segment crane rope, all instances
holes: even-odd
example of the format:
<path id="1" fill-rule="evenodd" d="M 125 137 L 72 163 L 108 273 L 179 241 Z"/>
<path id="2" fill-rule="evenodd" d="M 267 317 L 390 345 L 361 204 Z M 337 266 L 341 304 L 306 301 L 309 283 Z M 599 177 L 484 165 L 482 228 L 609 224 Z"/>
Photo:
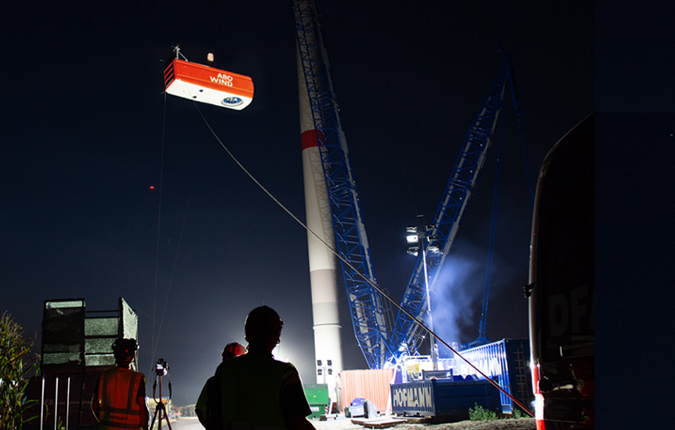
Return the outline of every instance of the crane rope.
<path id="1" fill-rule="evenodd" d="M 534 417 L 534 415 L 529 409 L 497 383 L 488 376 L 476 366 L 463 356 L 437 334 L 401 306 L 373 281 L 359 271 L 346 259 L 341 256 L 339 252 L 332 247 L 317 234 L 312 230 L 255 178 L 234 155 L 218 136 L 202 112 L 197 103 L 193 101 L 193 103 L 204 123 L 216 140 L 229 156 L 246 175 L 285 212 L 295 221 L 310 234 L 323 244 L 326 248 L 365 281 L 375 289 L 385 298 L 400 310 L 406 314 L 411 320 L 432 335 L 458 357 L 464 361 L 480 375 L 508 397 L 528 414 Z"/>
<path id="2" fill-rule="evenodd" d="M 157 332 L 157 343 L 153 344 L 152 357 L 156 356 L 157 347 L 159 343 L 159 338 L 161 334 L 163 323 L 166 312 L 169 299 L 169 295 L 173 284 L 173 280 L 177 263 L 183 236 L 183 235 L 187 221 L 188 210 L 192 199 L 192 194 L 194 187 L 194 180 L 190 189 L 186 205 L 185 213 L 181 227 L 172 265 L 164 302 Z"/>
<path id="3" fill-rule="evenodd" d="M 159 265 L 160 255 L 162 202 L 163 178 L 165 143 L 166 121 L 166 93 L 164 93 L 163 119 L 162 134 L 162 145 L 160 161 L 160 175 L 158 212 L 157 219 L 157 234 L 155 264 L 155 272 L 152 322 L 153 320 L 151 350 L 151 357 L 156 357 L 157 350 L 170 295 L 183 236 L 187 222 L 188 210 L 192 199 L 192 195 L 194 188 L 194 177 L 189 191 L 182 224 L 177 243 L 163 305 L 157 329 L 155 326 L 157 323 L 157 296 L 159 281 Z"/>
<path id="4" fill-rule="evenodd" d="M 157 222 L 155 257 L 154 289 L 153 296 L 152 327 L 151 350 L 152 351 L 151 358 L 154 357 L 156 346 L 156 340 L 155 336 L 156 330 L 156 319 L 157 297 L 159 270 L 160 242 L 161 228 L 162 201 L 163 181 L 164 155 L 166 132 L 166 91 L 163 98 L 162 129 L 161 140 L 160 163 L 159 192 L 158 199 Z"/>

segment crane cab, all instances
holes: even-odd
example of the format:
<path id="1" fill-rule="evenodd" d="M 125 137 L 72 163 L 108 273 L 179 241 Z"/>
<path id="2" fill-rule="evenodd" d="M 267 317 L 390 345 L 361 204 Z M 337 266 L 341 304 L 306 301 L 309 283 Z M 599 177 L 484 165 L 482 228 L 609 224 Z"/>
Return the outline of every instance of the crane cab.
<path id="1" fill-rule="evenodd" d="M 253 83 L 250 77 L 183 60 L 176 58 L 171 61 L 164 72 L 165 89 L 168 94 L 213 105 L 241 111 L 252 102 L 254 90 Z"/>

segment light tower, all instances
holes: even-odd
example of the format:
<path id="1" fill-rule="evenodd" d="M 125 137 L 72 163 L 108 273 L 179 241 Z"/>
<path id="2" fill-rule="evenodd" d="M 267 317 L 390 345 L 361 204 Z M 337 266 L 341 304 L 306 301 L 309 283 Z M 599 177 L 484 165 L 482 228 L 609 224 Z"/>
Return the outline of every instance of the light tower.
<path id="1" fill-rule="evenodd" d="M 421 253 L 421 258 L 423 270 L 427 315 L 426 322 L 430 332 L 430 354 L 433 365 L 433 370 L 438 370 L 438 353 L 436 339 L 433 333 L 433 321 L 429 280 L 427 257 L 428 253 L 439 253 L 438 246 L 431 244 L 437 240 L 436 236 L 428 233 L 435 228 L 434 226 L 424 225 L 422 216 L 418 214 L 418 226 L 408 226 L 406 229 L 406 237 L 409 247 L 407 252 L 417 257 Z"/>

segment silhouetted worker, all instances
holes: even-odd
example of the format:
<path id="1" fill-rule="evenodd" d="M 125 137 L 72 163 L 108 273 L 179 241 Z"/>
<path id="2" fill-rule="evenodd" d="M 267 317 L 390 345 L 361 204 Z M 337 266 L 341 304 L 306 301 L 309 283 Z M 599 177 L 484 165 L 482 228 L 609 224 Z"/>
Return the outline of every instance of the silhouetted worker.
<path id="1" fill-rule="evenodd" d="M 145 402 L 145 392 L 146 380 L 144 375 L 129 368 L 135 356 L 138 345 L 135 339 L 124 339 L 120 338 L 115 341 L 112 347 L 117 367 L 106 371 L 100 376 L 95 388 L 92 404 L 92 409 L 99 423 L 99 429 L 118 429 L 135 430 L 140 429 L 147 430 L 149 414 Z"/>
<path id="2" fill-rule="evenodd" d="M 252 310 L 247 317 L 245 324 L 245 333 L 248 344 L 248 353 L 225 361 L 221 363 L 219 377 L 222 390 L 221 412 L 223 425 L 220 429 L 231 430 L 257 430 L 286 429 L 313 430 L 314 426 L 305 418 L 312 413 L 305 396 L 300 377 L 296 369 L 292 364 L 278 361 L 273 358 L 272 351 L 279 342 L 283 323 L 277 312 L 267 306 L 262 306 Z"/>
<path id="3" fill-rule="evenodd" d="M 220 364 L 214 375 L 207 380 L 201 392 L 195 407 L 195 411 L 201 424 L 208 430 L 222 430 L 222 418 L 220 413 L 220 405 L 222 401 L 219 379 L 220 370 Z M 232 342 L 227 344 L 223 350 L 222 355 L 222 361 L 245 354 L 246 350 L 244 346 L 236 342 Z"/>

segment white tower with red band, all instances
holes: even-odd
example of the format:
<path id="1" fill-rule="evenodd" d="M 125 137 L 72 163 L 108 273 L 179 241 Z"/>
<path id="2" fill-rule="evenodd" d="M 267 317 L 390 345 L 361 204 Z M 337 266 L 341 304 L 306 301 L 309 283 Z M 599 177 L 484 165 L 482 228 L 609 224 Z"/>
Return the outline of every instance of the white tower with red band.
<path id="1" fill-rule="evenodd" d="M 305 77 L 299 57 L 298 73 L 301 135 L 306 217 L 306 223 L 311 232 L 308 232 L 308 247 L 311 289 L 316 367 L 316 381 L 320 384 L 328 384 L 330 398 L 336 401 L 336 383 L 338 374 L 342 369 L 342 356 L 339 317 L 335 254 L 328 248 L 336 249 L 335 238 L 330 206 L 317 135 L 312 115 Z"/>

